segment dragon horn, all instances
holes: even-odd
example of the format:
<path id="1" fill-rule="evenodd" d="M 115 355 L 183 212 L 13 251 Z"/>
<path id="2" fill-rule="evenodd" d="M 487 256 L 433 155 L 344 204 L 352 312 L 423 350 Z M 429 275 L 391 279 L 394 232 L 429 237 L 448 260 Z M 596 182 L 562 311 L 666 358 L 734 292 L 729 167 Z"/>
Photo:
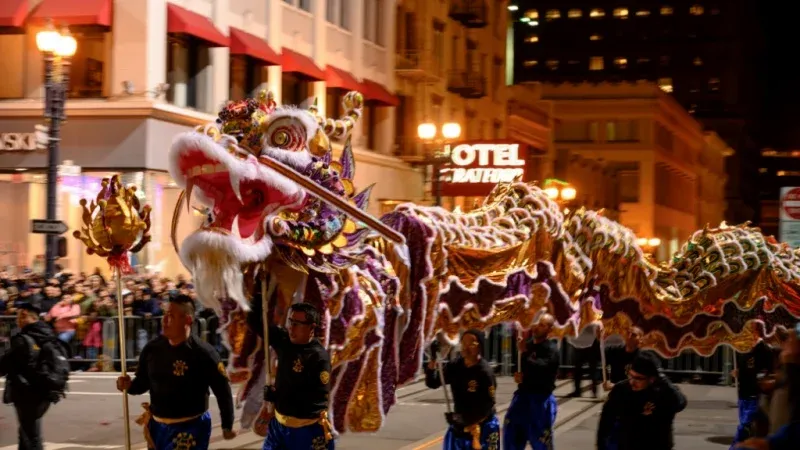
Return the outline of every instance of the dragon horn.
<path id="1" fill-rule="evenodd" d="M 355 125 L 362 115 L 364 99 L 362 94 L 356 91 L 351 91 L 344 96 L 342 102 L 345 113 L 340 119 L 336 119 L 326 118 L 318 115 L 318 102 L 316 98 L 309 108 L 309 112 L 315 116 L 320 127 L 327 136 L 334 138 L 340 138 L 349 135 Z"/>

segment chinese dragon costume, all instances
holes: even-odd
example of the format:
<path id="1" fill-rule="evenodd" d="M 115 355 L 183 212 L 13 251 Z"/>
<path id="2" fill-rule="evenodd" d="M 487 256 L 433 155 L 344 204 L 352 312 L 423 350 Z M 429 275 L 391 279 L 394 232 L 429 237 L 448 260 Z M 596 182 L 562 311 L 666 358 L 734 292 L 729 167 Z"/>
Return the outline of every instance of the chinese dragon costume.
<path id="1" fill-rule="evenodd" d="M 690 348 L 707 355 L 723 343 L 743 351 L 800 316 L 800 254 L 746 225 L 698 230 L 668 264 L 656 265 L 643 253 L 631 231 L 597 212 L 582 210 L 566 212 L 535 185 L 520 182 L 499 184 L 477 210 L 460 214 L 437 207 L 402 204 L 379 220 L 403 236 L 405 243 L 394 242 L 303 189 L 302 184 L 273 170 L 270 161 L 276 161 L 361 210 L 367 209 L 371 187 L 357 192 L 353 183 L 356 166 L 349 135 L 361 116 L 363 97 L 352 91 L 343 98 L 345 116 L 335 120 L 320 116 L 315 105 L 307 109 L 277 105 L 270 94 L 226 104 L 215 122 L 176 137 L 170 150 L 170 174 L 184 190 L 173 218 L 173 242 L 186 268 L 191 271 L 200 302 L 218 311 L 221 333 L 230 351 L 229 374 L 233 383 L 241 384 L 236 400 L 243 410 L 242 425 L 263 434 L 270 414 L 261 394 L 267 370 L 274 370 L 274 358 L 265 358 L 262 336 L 264 321 L 282 325 L 287 307 L 298 300 L 315 304 L 323 312 L 322 339 L 332 357 L 331 421 L 337 431 L 371 432 L 379 429 L 395 399 L 396 389 L 417 376 L 425 346 L 439 334 L 457 340 L 459 330 L 516 322 L 526 329 L 545 306 L 556 318 L 558 335 L 574 334 L 587 324 L 602 321 L 606 333 L 622 332 L 633 325 L 643 328 L 647 344 L 667 358 Z M 208 219 L 178 245 L 175 228 L 184 204 L 189 208 L 193 201 L 202 204 Z M 332 143 L 336 138 L 344 141 L 339 152 Z"/>

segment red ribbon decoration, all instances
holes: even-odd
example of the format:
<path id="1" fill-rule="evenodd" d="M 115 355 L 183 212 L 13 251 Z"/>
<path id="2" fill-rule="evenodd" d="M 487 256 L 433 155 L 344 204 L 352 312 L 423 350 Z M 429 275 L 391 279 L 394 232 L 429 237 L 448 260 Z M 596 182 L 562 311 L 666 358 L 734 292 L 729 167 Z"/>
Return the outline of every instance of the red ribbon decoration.
<path id="1" fill-rule="evenodd" d="M 120 273 L 125 274 L 130 274 L 134 272 L 134 271 L 130 265 L 127 251 L 121 253 L 109 255 L 107 259 L 109 264 L 113 269 L 117 269 Z"/>

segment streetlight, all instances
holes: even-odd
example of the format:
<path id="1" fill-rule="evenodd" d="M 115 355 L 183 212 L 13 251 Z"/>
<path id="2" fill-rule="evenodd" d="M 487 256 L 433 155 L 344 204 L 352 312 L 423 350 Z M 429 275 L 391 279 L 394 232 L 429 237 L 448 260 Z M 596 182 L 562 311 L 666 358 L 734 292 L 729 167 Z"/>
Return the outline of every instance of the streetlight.
<path id="1" fill-rule="evenodd" d="M 425 122 L 418 125 L 418 136 L 424 144 L 434 143 L 443 145 L 448 141 L 456 139 L 461 136 L 461 127 L 458 123 L 452 122 L 444 123 L 441 127 L 441 134 L 443 139 L 438 140 L 436 139 L 438 132 L 436 124 L 429 122 Z M 435 202 L 435 206 L 441 206 L 440 173 L 440 167 L 443 157 L 441 153 L 435 152 L 432 156 L 426 152 L 424 163 L 427 166 L 432 165 L 433 174 L 432 179 Z"/>
<path id="2" fill-rule="evenodd" d="M 577 190 L 566 182 L 564 181 L 553 179 L 546 179 L 544 185 L 544 192 L 550 200 L 567 203 L 573 201 L 577 196 Z"/>
<path id="3" fill-rule="evenodd" d="M 48 158 L 47 181 L 47 198 L 46 219 L 52 221 L 56 220 L 57 196 L 57 181 L 59 160 L 60 122 L 66 119 L 64 108 L 68 91 L 70 60 L 77 50 L 77 42 L 65 27 L 60 34 L 49 20 L 45 29 L 37 33 L 36 40 L 37 46 L 44 58 L 45 89 L 44 115 L 48 126 Z M 46 235 L 46 278 L 50 278 L 55 275 L 56 248 L 56 235 Z"/>

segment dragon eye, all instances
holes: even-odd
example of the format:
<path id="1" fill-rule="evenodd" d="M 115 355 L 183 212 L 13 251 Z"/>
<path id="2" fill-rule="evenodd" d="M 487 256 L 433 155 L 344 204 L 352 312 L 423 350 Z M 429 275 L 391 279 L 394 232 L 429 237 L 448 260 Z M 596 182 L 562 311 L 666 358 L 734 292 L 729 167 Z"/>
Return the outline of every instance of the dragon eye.
<path id="1" fill-rule="evenodd" d="M 277 146 L 282 146 L 286 145 L 289 140 L 289 136 L 287 132 L 285 131 L 278 131 L 273 137 L 273 144 Z"/>

